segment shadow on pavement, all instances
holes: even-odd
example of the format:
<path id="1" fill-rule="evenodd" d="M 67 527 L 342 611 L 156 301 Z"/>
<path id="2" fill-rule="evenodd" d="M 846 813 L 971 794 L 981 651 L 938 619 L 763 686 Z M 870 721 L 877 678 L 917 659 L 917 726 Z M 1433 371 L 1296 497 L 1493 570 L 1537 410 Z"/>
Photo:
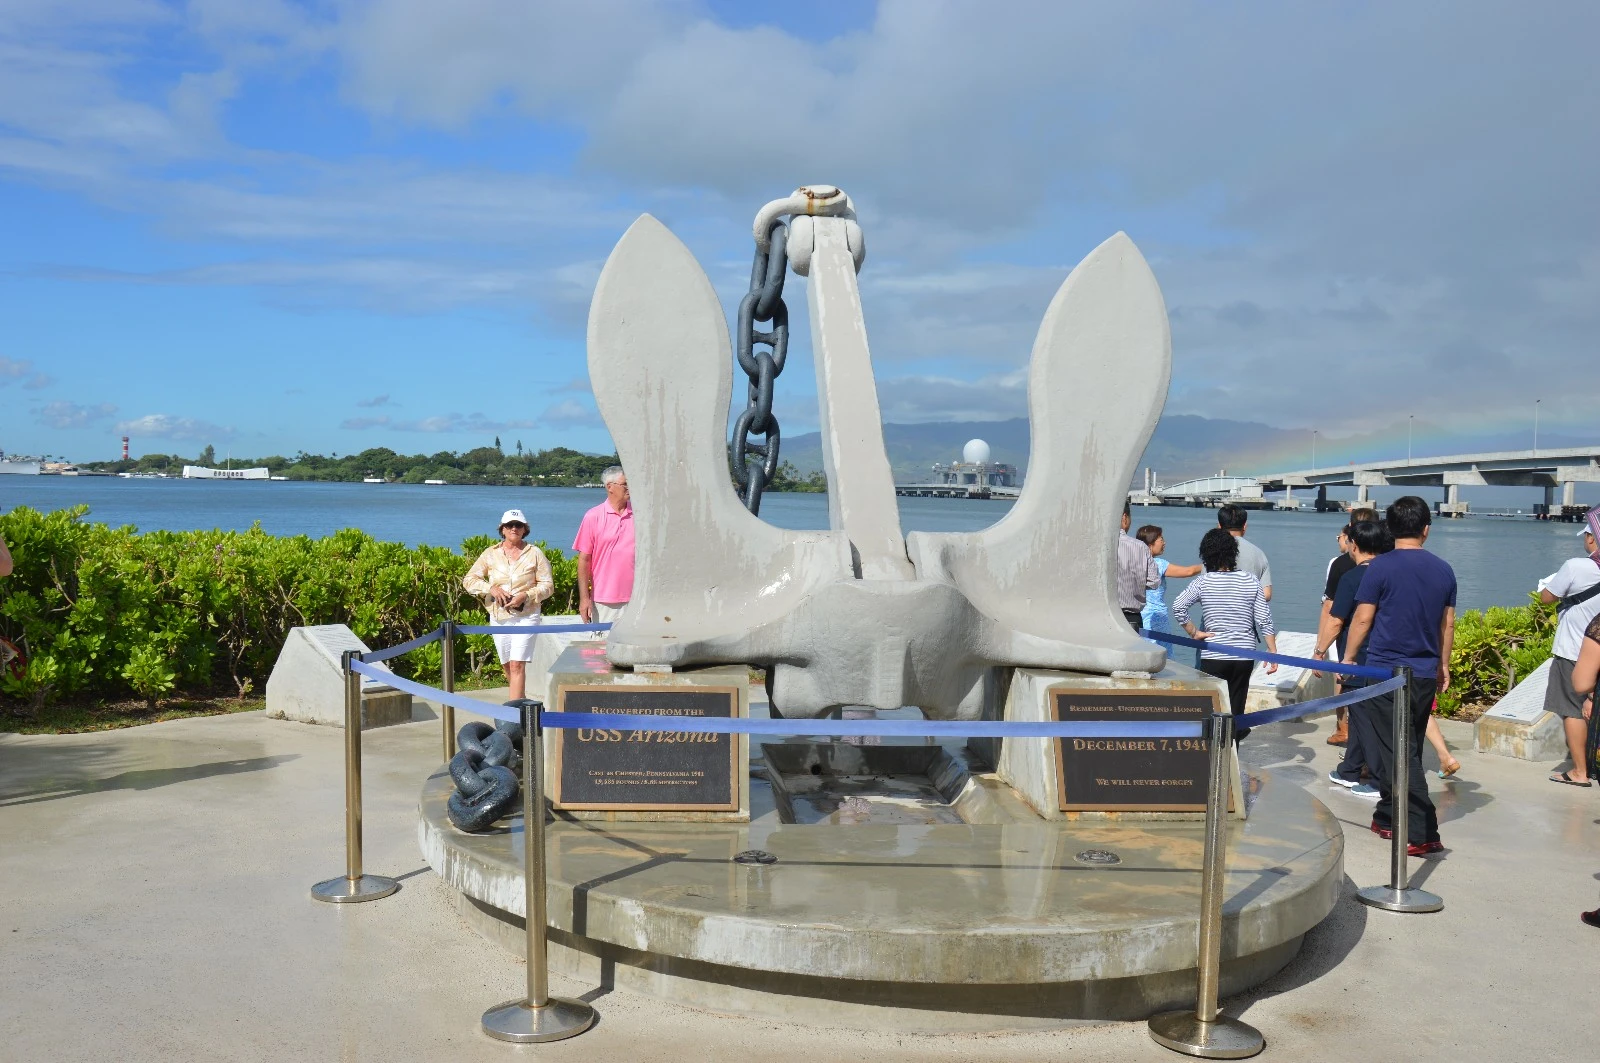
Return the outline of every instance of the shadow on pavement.
<path id="1" fill-rule="evenodd" d="M 114 790 L 149 790 L 178 783 L 221 776 L 266 770 L 300 758 L 299 753 L 224 760 L 178 767 L 131 770 L 103 778 L 86 778 L 85 774 L 96 758 L 96 750 L 75 746 L 69 750 L 54 751 L 46 755 L 59 763 L 44 765 L 33 779 L 11 784 L 0 790 L 0 807 L 12 807 L 57 800 Z"/>
<path id="2" fill-rule="evenodd" d="M 1306 933 L 1299 953 L 1285 968 L 1264 982 L 1231 999 L 1228 1009 L 1230 1014 L 1241 1015 L 1258 1001 L 1293 991 L 1318 980 L 1340 965 L 1364 935 L 1370 909 L 1355 899 L 1356 884 L 1346 875 L 1340 885 L 1340 899 L 1329 916 Z"/>

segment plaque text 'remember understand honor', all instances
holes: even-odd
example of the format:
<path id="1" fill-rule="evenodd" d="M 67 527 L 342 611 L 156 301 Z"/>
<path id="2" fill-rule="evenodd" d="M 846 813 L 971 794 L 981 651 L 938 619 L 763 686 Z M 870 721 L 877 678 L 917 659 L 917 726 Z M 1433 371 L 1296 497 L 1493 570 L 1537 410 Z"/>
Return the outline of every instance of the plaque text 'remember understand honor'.
<path id="1" fill-rule="evenodd" d="M 577 810 L 737 811 L 739 807 L 737 736 L 727 734 L 633 730 L 625 728 L 569 728 L 556 732 L 554 806 Z M 562 688 L 560 705 L 563 712 L 732 718 L 737 715 L 738 691 L 733 688 L 682 687 L 634 688 L 604 686 Z"/>
<path id="2" fill-rule="evenodd" d="M 1204 811 L 1206 806 L 1210 742 L 1204 738 L 1067 738 L 1055 739 L 1061 810 L 1154 811 Z M 1148 690 L 1084 691 L 1053 689 L 1051 694 L 1055 719 L 1062 721 L 1202 722 L 1219 708 L 1215 693 Z"/>

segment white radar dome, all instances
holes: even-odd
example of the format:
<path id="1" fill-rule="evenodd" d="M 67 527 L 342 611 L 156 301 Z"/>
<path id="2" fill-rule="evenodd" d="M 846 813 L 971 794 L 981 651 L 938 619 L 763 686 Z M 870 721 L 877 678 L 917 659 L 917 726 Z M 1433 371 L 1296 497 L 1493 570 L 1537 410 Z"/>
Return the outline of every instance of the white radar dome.
<path id="1" fill-rule="evenodd" d="M 964 445 L 962 453 L 964 462 L 972 464 L 985 464 L 990 461 L 991 453 L 989 445 L 983 439 L 974 439 L 969 441 Z"/>

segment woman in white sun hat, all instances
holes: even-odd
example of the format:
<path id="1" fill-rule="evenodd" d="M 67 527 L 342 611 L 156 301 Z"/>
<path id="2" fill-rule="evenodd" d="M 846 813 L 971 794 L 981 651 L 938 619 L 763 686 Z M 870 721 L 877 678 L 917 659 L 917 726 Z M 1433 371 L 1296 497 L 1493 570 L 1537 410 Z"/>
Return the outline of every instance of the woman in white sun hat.
<path id="1" fill-rule="evenodd" d="M 491 624 L 499 626 L 533 627 L 541 622 L 541 602 L 553 593 L 553 581 L 549 562 L 540 548 L 525 541 L 529 529 L 524 513 L 519 509 L 509 509 L 502 515 L 499 528 L 502 541 L 486 549 L 477 559 L 463 580 L 464 589 L 484 602 Z M 533 657 L 534 633 L 498 634 L 493 636 L 498 654 L 508 681 L 511 700 L 523 698 L 526 692 L 526 665 Z"/>

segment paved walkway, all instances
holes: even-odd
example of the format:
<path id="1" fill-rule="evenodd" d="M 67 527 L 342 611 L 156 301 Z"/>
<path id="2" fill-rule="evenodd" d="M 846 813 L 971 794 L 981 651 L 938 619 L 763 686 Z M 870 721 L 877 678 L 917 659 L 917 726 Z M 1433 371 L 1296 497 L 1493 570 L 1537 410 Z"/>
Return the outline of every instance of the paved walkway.
<path id="1" fill-rule="evenodd" d="M 0 736 L 0 1059 L 25 1063 L 61 1060 L 683 1060 L 745 1063 L 757 1052 L 807 1060 L 1176 1060 L 1135 1023 L 1085 1027 L 1047 1034 L 918 1037 L 801 1027 L 715 1015 L 556 979 L 556 991 L 593 998 L 602 1018 L 595 1030 L 562 1044 L 523 1049 L 490 1041 L 477 1028 L 483 1008 L 521 992 L 523 967 L 461 925 L 415 848 L 415 808 L 420 781 L 438 760 L 438 725 L 420 722 L 365 734 L 367 868 L 402 878 L 403 890 L 389 900 L 344 909 L 311 902 L 308 886 L 342 871 L 342 732 L 245 714 L 62 737 Z M 1372 806 L 1325 783 L 1333 752 L 1324 721 L 1258 728 L 1244 746 L 1248 765 L 1278 772 L 1322 798 L 1348 826 L 1346 897 L 1287 969 L 1257 991 L 1225 1002 L 1267 1035 L 1266 1060 L 1574 1060 L 1590 1057 L 1600 1021 L 1592 986 L 1600 934 L 1577 921 L 1578 910 L 1595 906 L 1600 864 L 1600 793 L 1544 782 L 1546 766 L 1474 754 L 1467 725 L 1445 724 L 1464 766 L 1460 782 L 1431 782 L 1441 804 L 1447 858 L 1414 862 L 1417 881 L 1446 898 L 1439 915 L 1401 916 L 1369 910 L 1348 897 L 1355 887 L 1385 881 L 1388 846 L 1366 830 Z"/>

